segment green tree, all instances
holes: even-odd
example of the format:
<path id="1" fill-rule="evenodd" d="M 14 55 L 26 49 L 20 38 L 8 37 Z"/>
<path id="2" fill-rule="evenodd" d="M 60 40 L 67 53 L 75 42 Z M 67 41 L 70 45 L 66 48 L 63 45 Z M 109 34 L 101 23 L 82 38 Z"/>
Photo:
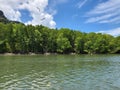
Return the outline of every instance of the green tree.
<path id="1" fill-rule="evenodd" d="M 68 39 L 69 38 L 64 37 L 63 34 L 64 33 L 60 33 L 58 34 L 57 43 L 57 52 L 60 53 L 69 53 L 69 51 L 71 47 L 70 43 Z"/>
<path id="2" fill-rule="evenodd" d="M 75 48 L 74 48 L 76 53 L 79 53 L 84 54 L 85 53 L 84 50 L 85 38 L 85 34 L 77 31 L 76 33 L 75 44 Z"/>

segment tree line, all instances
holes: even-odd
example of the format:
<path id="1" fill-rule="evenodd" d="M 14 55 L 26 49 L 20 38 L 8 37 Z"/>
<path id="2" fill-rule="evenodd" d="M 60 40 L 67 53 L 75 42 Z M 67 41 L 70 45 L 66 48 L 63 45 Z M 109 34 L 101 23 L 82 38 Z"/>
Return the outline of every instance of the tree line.
<path id="1" fill-rule="evenodd" d="M 6 24 L 2 23 L 0 23 L 0 53 L 16 53 L 27 54 L 31 52 L 32 53 L 56 53 L 67 54 L 71 53 L 84 54 L 97 54 L 116 53 L 120 53 L 120 36 L 115 37 L 107 34 L 97 33 L 92 32 L 90 33 L 86 33 L 74 30 L 71 30 L 67 28 L 55 29 L 51 29 L 47 27 L 40 25 L 35 26 L 29 25 L 20 24 L 10 23 Z"/>

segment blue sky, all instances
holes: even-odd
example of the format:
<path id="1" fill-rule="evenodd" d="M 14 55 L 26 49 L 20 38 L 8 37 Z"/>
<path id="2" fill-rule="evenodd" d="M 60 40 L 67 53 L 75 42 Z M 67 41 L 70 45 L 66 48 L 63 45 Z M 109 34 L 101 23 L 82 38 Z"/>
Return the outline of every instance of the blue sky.
<path id="1" fill-rule="evenodd" d="M 26 24 L 31 24 L 36 25 L 41 24 L 47 26 L 51 28 L 69 28 L 73 30 L 79 30 L 83 32 L 96 32 L 107 33 L 115 36 L 120 35 L 120 0 L 33 0 L 7 0 L 9 1 L 4 0 L 0 0 L 0 10 L 4 11 L 5 14 L 7 18 L 8 18 L 11 20 L 17 20 L 22 22 Z"/>
<path id="2" fill-rule="evenodd" d="M 109 7 L 109 8 L 105 5 L 109 5 L 106 3 L 110 3 L 110 0 L 70 0 L 65 3 L 56 5 L 54 8 L 58 11 L 57 12 L 54 16 L 54 19 L 56 23 L 56 27 L 59 28 L 64 27 L 69 28 L 75 30 L 79 30 L 83 32 L 106 32 L 106 34 L 108 30 L 108 34 L 111 30 L 112 32 L 112 29 L 116 29 L 117 27 L 117 30 L 120 26 L 120 21 L 118 23 L 112 22 L 108 23 L 110 22 L 105 22 L 101 23 L 96 21 L 91 22 L 89 21 L 90 19 L 100 17 L 98 18 L 102 21 L 103 20 L 99 18 L 101 18 L 106 15 L 106 17 L 103 21 L 106 20 L 111 20 L 111 19 L 116 16 L 114 16 L 110 15 L 112 16 L 109 18 L 107 18 L 107 15 L 112 14 L 110 13 L 114 13 L 115 12 L 111 10 L 108 14 L 107 13 L 107 9 L 111 9 L 113 7 Z M 100 8 L 100 6 L 98 6 L 103 4 L 106 4 L 104 5 L 103 5 L 106 10 L 106 12 L 104 13 L 96 14 L 94 15 L 95 12 L 93 12 L 93 15 L 89 15 L 89 13 L 96 9 L 97 7 Z M 117 15 L 120 16 L 120 12 L 119 11 L 116 15 L 117 18 Z M 103 10 L 105 9 L 100 9 Z M 118 19 L 120 20 L 120 18 Z"/>

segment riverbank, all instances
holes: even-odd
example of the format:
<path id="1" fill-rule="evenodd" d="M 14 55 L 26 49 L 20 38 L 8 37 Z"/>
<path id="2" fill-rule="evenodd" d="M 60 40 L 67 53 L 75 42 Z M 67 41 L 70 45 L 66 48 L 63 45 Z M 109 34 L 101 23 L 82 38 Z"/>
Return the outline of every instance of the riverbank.
<path id="1" fill-rule="evenodd" d="M 50 55 L 79 55 L 76 53 L 72 53 L 66 54 L 54 53 L 42 53 L 44 54 L 40 53 L 36 54 L 38 53 L 23 53 L 25 54 L 17 53 L 1 53 L 0 55 L 8 56 L 21 55 L 47 55 L 45 56 Z"/>
<path id="2" fill-rule="evenodd" d="M 34 56 L 35 55 L 43 55 L 47 56 L 52 55 L 108 55 L 106 54 L 84 54 L 72 53 L 66 54 L 54 53 L 23 53 L 25 54 L 17 53 L 1 53 L 0 56 L 2 55 L 3 56 L 13 56 L 26 55 Z M 117 54 L 119 53 L 114 53 Z M 110 54 L 109 52 L 108 54 Z M 112 54 L 113 54 L 113 53 L 112 52 Z"/>

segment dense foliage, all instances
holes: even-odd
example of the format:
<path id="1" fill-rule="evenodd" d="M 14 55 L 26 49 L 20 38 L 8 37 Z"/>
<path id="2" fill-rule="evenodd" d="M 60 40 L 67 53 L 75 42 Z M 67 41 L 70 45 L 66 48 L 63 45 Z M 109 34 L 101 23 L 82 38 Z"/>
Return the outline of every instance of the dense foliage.
<path id="1" fill-rule="evenodd" d="M 26 26 L 22 24 L 9 23 L 7 24 L 0 23 L 0 53 L 7 53 L 5 52 L 12 53 L 19 53 L 23 54 L 28 53 L 48 53 L 46 52 L 53 53 L 72 53 L 85 54 L 85 53 L 89 54 L 96 53 L 94 54 L 105 53 L 120 53 L 120 36 L 116 37 L 110 36 L 112 35 L 97 33 L 84 33 L 79 31 L 71 30 L 66 28 L 62 28 L 58 30 L 56 29 L 51 29 L 47 27 L 40 25 L 36 26 L 28 25 Z"/>

